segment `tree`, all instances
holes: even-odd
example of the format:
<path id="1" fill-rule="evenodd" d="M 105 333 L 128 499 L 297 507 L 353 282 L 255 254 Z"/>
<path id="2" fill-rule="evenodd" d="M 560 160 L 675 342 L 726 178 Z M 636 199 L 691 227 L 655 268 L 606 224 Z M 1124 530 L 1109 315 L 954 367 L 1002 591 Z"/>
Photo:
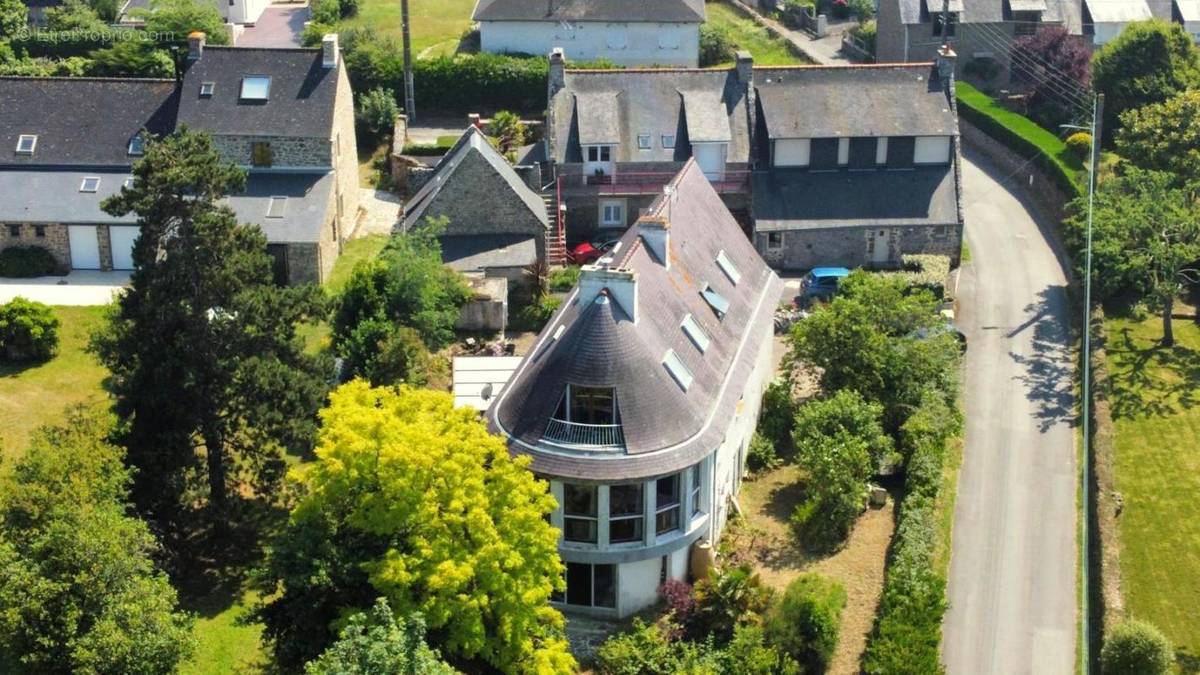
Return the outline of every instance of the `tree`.
<path id="1" fill-rule="evenodd" d="M 145 30 L 152 33 L 169 34 L 185 36 L 195 31 L 206 33 L 206 43 L 218 45 L 228 44 L 229 36 L 216 5 L 198 0 L 151 0 L 150 8 L 135 10 L 134 16 L 145 21 Z"/>
<path id="2" fill-rule="evenodd" d="M 45 361 L 52 357 L 58 346 L 58 330 L 60 323 L 57 317 L 49 306 L 17 296 L 9 302 L 0 306 L 0 359 L 15 361 L 31 360 L 36 361 Z"/>
<path id="3" fill-rule="evenodd" d="M 805 573 L 790 582 L 782 596 L 774 603 L 764 618 L 764 632 L 769 643 L 776 646 L 805 667 L 805 672 L 823 673 L 831 660 L 839 638 L 840 616 L 846 602 L 846 593 L 840 584 L 812 573 Z"/>
<path id="4" fill-rule="evenodd" d="M 46 12 L 46 28 L 51 31 L 68 32 L 101 32 L 107 30 L 107 26 L 94 9 L 83 0 L 66 0 L 62 5 L 49 8 Z"/>
<path id="5" fill-rule="evenodd" d="M 133 165 L 134 183 L 101 204 L 109 215 L 137 214 L 140 233 L 133 250 L 134 269 L 129 289 L 121 296 L 104 329 L 93 337 L 93 349 L 112 373 L 111 388 L 120 422 L 118 441 L 128 449 L 128 462 L 137 469 L 133 493 L 141 510 L 175 534 L 175 517 L 186 516 L 182 502 L 196 472 L 206 476 L 206 495 L 217 524 L 225 523 L 229 491 L 246 483 L 259 495 L 271 495 L 284 469 L 280 449 L 307 451 L 317 427 L 315 414 L 325 396 L 327 367 L 304 353 L 295 325 L 324 314 L 320 289 L 309 286 L 285 288 L 275 287 L 265 238 L 258 228 L 238 224 L 234 212 L 220 200 L 225 193 L 243 189 L 245 172 L 221 161 L 208 135 L 185 131 L 165 139 L 147 142 L 144 158 Z"/>
<path id="6" fill-rule="evenodd" d="M 90 56 L 92 60 L 91 74 L 96 76 L 117 77 L 171 78 L 174 74 L 174 64 L 169 54 L 163 50 L 156 48 L 152 42 L 141 40 L 120 40 L 106 48 L 93 51 Z"/>
<path id="7" fill-rule="evenodd" d="M 63 427 L 42 429 L 0 487 L 0 653 L 7 654 L 29 672 L 170 673 L 193 652 L 192 618 L 176 610 L 176 592 L 151 560 L 158 546 L 143 522 L 124 514 L 129 476 L 119 449 L 102 440 L 110 425 L 107 418 L 74 410 Z"/>
<path id="8" fill-rule="evenodd" d="M 501 110 L 492 118 L 488 132 L 490 136 L 498 139 L 500 151 L 505 154 L 513 152 L 525 144 L 527 131 L 525 125 L 517 114 L 510 111 Z"/>
<path id="9" fill-rule="evenodd" d="M 869 452 L 872 463 L 877 469 L 892 459 L 894 448 L 892 439 L 883 430 L 881 420 L 883 409 L 880 404 L 867 402 L 858 392 L 851 390 L 839 390 L 831 397 L 811 401 L 798 408 L 793 429 L 795 447 L 802 448 L 812 439 L 823 436 L 830 437 L 843 433 L 863 440 Z"/>
<path id="10" fill-rule="evenodd" d="M 335 642 L 319 658 L 305 665 L 305 675 L 372 675 L 386 673 L 392 675 L 453 675 L 457 672 L 441 660 L 438 654 L 425 643 L 425 624 L 419 616 L 406 619 L 395 617 L 385 599 L 379 598 L 369 612 L 360 612 L 351 617 Z"/>
<path id="11" fill-rule="evenodd" d="M 732 638 L 738 626 L 755 622 L 770 603 L 771 591 L 749 565 L 743 565 L 711 570 L 708 576 L 696 584 L 694 593 L 696 602 L 694 618 L 699 635 L 712 637 L 718 644 L 724 644 Z"/>
<path id="12" fill-rule="evenodd" d="M 1154 103 L 1139 109 L 1126 111 L 1121 117 L 1122 125 L 1116 140 L 1117 148 L 1122 157 L 1140 168 L 1171 173 L 1176 177 L 1178 186 L 1200 182 L 1200 90 L 1191 90 L 1179 94 L 1162 103 Z"/>
<path id="13" fill-rule="evenodd" d="M 28 8 L 22 0 L 0 0 L 0 43 L 5 38 L 13 37 L 28 26 Z"/>
<path id="14" fill-rule="evenodd" d="M 1105 638 L 1100 657 L 1103 675 L 1165 675 L 1172 672 L 1172 666 L 1175 660 L 1172 646 L 1168 639 L 1154 626 L 1146 622 L 1135 619 L 1127 619 L 1113 628 Z"/>
<path id="15" fill-rule="evenodd" d="M 699 36 L 699 66 L 704 67 L 713 67 L 732 60 L 735 55 L 734 45 L 726 30 L 710 23 L 700 25 Z"/>
<path id="16" fill-rule="evenodd" d="M 1174 23 L 1154 19 L 1128 24 L 1116 38 L 1103 46 L 1092 58 L 1092 78 L 1095 90 L 1106 95 L 1104 115 L 1104 136 L 1106 140 L 1113 138 L 1120 127 L 1121 116 L 1124 112 L 1164 101 L 1178 93 L 1195 85 L 1200 79 L 1200 54 L 1191 37 L 1182 26 Z"/>
<path id="17" fill-rule="evenodd" d="M 1200 257 L 1200 210 L 1194 192 L 1175 187 L 1176 178 L 1170 174 L 1131 168 L 1125 175 L 1106 181 L 1096 193 L 1093 215 L 1093 283 L 1102 298 L 1111 297 L 1125 291 L 1148 294 L 1162 312 L 1163 330 L 1162 346 L 1172 346 L 1174 342 L 1171 317 L 1175 299 L 1185 283 L 1200 279 L 1200 272 L 1193 266 Z M 1085 198 L 1078 198 L 1071 204 L 1072 215 L 1066 220 L 1068 245 L 1081 251 L 1086 234 L 1088 205 Z"/>
<path id="18" fill-rule="evenodd" d="M 399 113 L 399 109 L 393 90 L 377 87 L 360 95 L 356 115 L 359 127 L 365 137 L 375 140 L 380 140 L 392 133 L 394 124 Z"/>
<path id="19" fill-rule="evenodd" d="M 260 578 L 263 589 L 280 592 L 257 611 L 279 662 L 289 666 L 309 659 L 331 642 L 330 624 L 348 609 L 364 609 L 381 594 L 400 616 L 420 612 L 429 624 L 431 643 L 458 657 L 482 660 L 505 672 L 567 673 L 575 666 L 561 632 L 562 616 L 547 604 L 552 591 L 563 588 L 555 529 L 547 521 L 556 504 L 545 484 L 528 472 L 528 458 L 512 458 L 502 440 L 491 435 L 472 412 L 454 408 L 450 394 L 405 387 L 373 388 L 359 380 L 336 389 L 324 411 L 316 461 L 296 472 L 302 495 L 284 532 L 275 540 Z"/>
<path id="20" fill-rule="evenodd" d="M 1013 42 L 1014 60 L 1023 65 L 1014 71 L 1014 75 L 1024 80 L 1032 88 L 1029 103 L 1034 117 L 1046 127 L 1055 128 L 1060 124 L 1072 121 L 1077 112 L 1063 103 L 1061 91 L 1069 83 L 1085 91 L 1090 90 L 1090 64 L 1091 54 L 1083 42 L 1071 36 L 1066 28 L 1059 26 L 1043 27 L 1033 34 L 1015 38 Z M 1033 70 L 1035 73 L 1024 73 L 1023 70 Z"/>

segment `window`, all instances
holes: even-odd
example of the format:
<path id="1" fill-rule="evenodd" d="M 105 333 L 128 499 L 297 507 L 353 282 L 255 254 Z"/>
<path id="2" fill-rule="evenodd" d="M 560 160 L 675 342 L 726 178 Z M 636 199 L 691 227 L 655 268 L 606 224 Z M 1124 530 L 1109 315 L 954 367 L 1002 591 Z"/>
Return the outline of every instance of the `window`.
<path id="1" fill-rule="evenodd" d="M 44 238 L 46 235 L 46 230 L 44 225 L 34 225 L 35 236 L 38 238 Z"/>
<path id="2" fill-rule="evenodd" d="M 201 82 L 199 94 L 202 97 L 212 97 L 215 87 L 215 82 Z"/>
<path id="3" fill-rule="evenodd" d="M 710 343 L 710 338 L 703 330 L 692 314 L 689 313 L 684 319 L 681 326 L 685 333 L 702 353 L 706 351 Z"/>
<path id="4" fill-rule="evenodd" d="M 598 607 L 616 609 L 616 583 L 615 566 L 610 564 L 594 565 L 579 563 L 566 563 L 566 604 L 587 607 Z"/>
<path id="5" fill-rule="evenodd" d="M 943 27 L 943 15 L 939 13 L 933 16 L 933 35 L 938 36 L 951 37 L 955 36 L 956 31 L 957 17 L 955 13 L 947 13 L 947 19 Z"/>
<path id="6" fill-rule="evenodd" d="M 652 148 L 651 135 L 649 134 L 639 134 L 637 138 L 638 145 L 639 149 L 644 150 L 648 150 Z"/>
<path id="7" fill-rule="evenodd" d="M 568 541 L 594 544 L 597 543 L 597 488 L 592 486 L 563 483 L 564 540 Z"/>
<path id="8" fill-rule="evenodd" d="M 690 387 L 693 381 L 693 377 L 689 370 L 678 356 L 673 349 L 668 349 L 664 356 L 663 361 L 664 365 L 680 387 L 686 392 Z"/>
<path id="9" fill-rule="evenodd" d="M 270 143 L 262 141 L 251 142 L 251 165 L 258 167 L 271 167 L 273 160 L 273 155 Z"/>
<path id="10" fill-rule="evenodd" d="M 690 510 L 693 517 L 699 514 L 701 510 L 701 489 L 702 485 L 701 464 L 698 463 L 690 469 L 691 478 L 690 495 Z"/>
<path id="11" fill-rule="evenodd" d="M 568 390 L 570 397 L 569 422 L 598 425 L 610 425 L 618 423 L 614 392 L 612 388 L 588 387 L 569 385 Z"/>
<path id="12" fill-rule="evenodd" d="M 128 154 L 132 156 L 140 156 L 144 154 L 144 139 L 140 133 L 131 138 L 128 147 Z"/>
<path id="13" fill-rule="evenodd" d="M 945 164 L 950 162 L 950 138 L 943 136 L 931 136 L 929 137 L 917 137 L 915 140 L 913 160 L 915 164 Z"/>
<path id="14" fill-rule="evenodd" d="M 601 226 L 625 226 L 625 205 L 623 201 L 601 201 Z"/>
<path id="15" fill-rule="evenodd" d="M 681 473 L 656 480 L 656 534 L 661 535 L 679 529 L 681 504 L 680 503 L 680 481 Z"/>
<path id="16" fill-rule="evenodd" d="M 90 193 L 94 193 L 98 191 L 98 187 L 100 183 L 100 177 L 84 177 L 81 183 L 80 192 Z"/>
<path id="17" fill-rule="evenodd" d="M 588 156 L 587 161 L 592 162 L 607 162 L 611 161 L 611 146 L 604 145 L 600 146 L 588 146 Z"/>
<path id="18" fill-rule="evenodd" d="M 702 295 L 707 302 L 719 318 L 723 318 L 729 309 L 730 303 L 725 297 L 718 293 L 707 283 L 702 290 Z"/>
<path id="19" fill-rule="evenodd" d="M 838 138 L 837 162 L 839 166 L 844 166 L 849 163 L 850 143 L 850 139 L 846 137 Z"/>
<path id="20" fill-rule="evenodd" d="M 9 224 L 8 227 L 10 237 L 20 237 L 21 235 L 20 224 Z"/>
<path id="21" fill-rule="evenodd" d="M 875 162 L 878 165 L 883 165 L 887 163 L 888 149 L 888 137 L 879 137 L 877 140 Z"/>
<path id="22" fill-rule="evenodd" d="M 642 483 L 615 485 L 610 487 L 609 543 L 639 542 L 643 540 L 644 510 L 643 502 L 644 488 Z"/>
<path id="23" fill-rule="evenodd" d="M 717 264 L 735 286 L 740 280 L 740 272 L 733 262 L 723 249 L 718 251 L 716 259 Z"/>
<path id="24" fill-rule="evenodd" d="M 266 76 L 249 76 L 242 79 L 240 98 L 244 100 L 260 100 L 264 101 L 269 98 L 270 78 Z"/>
<path id="25" fill-rule="evenodd" d="M 783 239 L 783 232 L 773 231 L 767 233 L 767 246 L 769 250 L 777 250 L 782 249 L 784 244 Z"/>
<path id="26" fill-rule="evenodd" d="M 281 196 L 274 196 L 270 198 L 267 209 L 266 218 L 282 218 L 285 214 L 287 201 L 287 197 Z"/>
<path id="27" fill-rule="evenodd" d="M 19 136 L 16 148 L 16 153 L 23 154 L 32 155 L 36 146 L 37 139 L 37 135 L 23 135 L 25 134 Z"/>
<path id="28" fill-rule="evenodd" d="M 661 139 L 662 147 L 666 149 L 671 149 L 675 148 L 675 135 L 671 134 L 662 134 Z"/>

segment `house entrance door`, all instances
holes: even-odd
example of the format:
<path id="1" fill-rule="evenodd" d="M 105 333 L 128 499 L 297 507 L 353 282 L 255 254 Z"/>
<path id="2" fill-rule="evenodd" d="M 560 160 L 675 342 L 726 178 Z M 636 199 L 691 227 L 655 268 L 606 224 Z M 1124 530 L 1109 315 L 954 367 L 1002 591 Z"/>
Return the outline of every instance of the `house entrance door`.
<path id="1" fill-rule="evenodd" d="M 872 262 L 877 265 L 883 264 L 888 262 L 890 258 L 890 250 L 889 239 L 887 230 L 875 230 L 872 255 Z"/>

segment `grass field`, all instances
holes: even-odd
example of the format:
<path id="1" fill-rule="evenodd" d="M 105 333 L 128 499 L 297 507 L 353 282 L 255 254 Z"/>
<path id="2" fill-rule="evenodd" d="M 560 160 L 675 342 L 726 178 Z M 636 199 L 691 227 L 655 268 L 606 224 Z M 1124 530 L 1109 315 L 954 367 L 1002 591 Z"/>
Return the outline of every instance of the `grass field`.
<path id="1" fill-rule="evenodd" d="M 724 30 L 738 49 L 748 50 L 753 56 L 755 65 L 788 65 L 807 64 L 811 62 L 794 53 L 787 42 L 772 36 L 767 30 L 750 19 L 743 16 L 727 4 L 720 2 L 710 2 L 706 4 L 708 25 Z"/>
<path id="2" fill-rule="evenodd" d="M 1108 321 L 1108 352 L 1113 390 L 1111 398 L 1115 429 L 1115 483 L 1125 505 L 1119 517 L 1120 567 L 1126 606 L 1131 615 L 1150 621 L 1164 631 L 1180 652 L 1181 662 L 1191 663 L 1183 672 L 1200 672 L 1200 500 L 1200 395 L 1200 330 L 1193 321 L 1175 319 L 1176 346 L 1169 349 L 1156 347 L 1161 335 L 1161 321 L 1152 315 L 1144 320 L 1116 319 Z"/>
<path id="3" fill-rule="evenodd" d="M 470 26 L 475 0 L 410 0 L 410 27 L 414 54 L 419 55 L 427 50 L 437 54 L 453 53 L 459 39 Z M 401 39 L 402 29 L 400 0 L 361 0 L 358 15 L 343 24 L 347 27 L 370 27 L 380 35 Z"/>

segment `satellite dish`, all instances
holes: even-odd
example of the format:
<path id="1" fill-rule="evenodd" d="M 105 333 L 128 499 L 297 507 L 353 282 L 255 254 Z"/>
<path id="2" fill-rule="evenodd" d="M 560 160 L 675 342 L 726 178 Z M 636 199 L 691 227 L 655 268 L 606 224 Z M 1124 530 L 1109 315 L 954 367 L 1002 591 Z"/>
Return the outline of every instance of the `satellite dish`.
<path id="1" fill-rule="evenodd" d="M 493 385 L 490 383 L 486 383 L 482 389 L 480 395 L 482 400 L 486 401 L 490 399 L 493 392 Z"/>

